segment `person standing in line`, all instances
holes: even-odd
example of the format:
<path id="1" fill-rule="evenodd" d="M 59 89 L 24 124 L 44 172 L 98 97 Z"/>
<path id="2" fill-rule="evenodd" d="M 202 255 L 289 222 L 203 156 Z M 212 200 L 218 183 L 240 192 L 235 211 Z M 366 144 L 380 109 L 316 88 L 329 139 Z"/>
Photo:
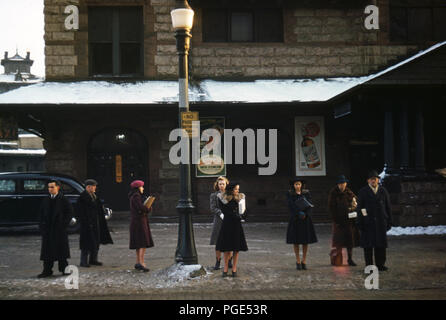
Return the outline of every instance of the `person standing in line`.
<path id="1" fill-rule="evenodd" d="M 356 226 L 356 218 L 350 218 L 349 213 L 353 212 L 356 208 L 356 196 L 347 186 L 348 181 L 344 175 L 340 175 L 337 179 L 336 184 L 329 193 L 328 202 L 328 208 L 333 221 L 332 234 L 332 247 L 336 248 L 336 255 L 342 255 L 342 248 L 347 248 L 348 258 L 348 266 L 356 266 L 356 263 L 352 260 L 353 248 L 359 246 L 359 232 Z"/>
<path id="2" fill-rule="evenodd" d="M 390 196 L 387 190 L 379 184 L 380 177 L 375 170 L 369 173 L 367 181 L 368 185 L 360 189 L 358 196 L 358 207 L 357 205 L 358 215 L 357 224 L 360 231 L 360 246 L 364 249 L 364 253 L 366 266 L 373 265 L 373 255 L 375 258 L 375 263 L 379 271 L 385 271 L 389 269 L 385 266 L 386 258 L 386 249 L 388 245 L 387 240 L 387 231 L 392 227 L 392 220 Z"/>
<path id="3" fill-rule="evenodd" d="M 293 244 L 296 258 L 296 270 L 307 270 L 306 260 L 309 244 L 318 242 L 311 216 L 312 210 L 311 196 L 309 191 L 304 189 L 305 181 L 299 178 L 295 178 L 290 181 L 291 190 L 288 191 L 287 196 L 288 205 L 290 216 L 287 230 L 286 241 L 289 244 Z M 300 258 L 299 245 L 302 245 L 302 250 L 303 252 L 302 259 Z"/>
<path id="4" fill-rule="evenodd" d="M 64 270 L 68 265 L 67 259 L 70 258 L 70 253 L 67 229 L 74 213 L 72 205 L 60 190 L 61 186 L 60 182 L 56 180 L 52 180 L 48 182 L 49 196 L 45 197 L 42 201 L 40 209 L 40 229 L 42 237 L 40 258 L 43 262 L 43 272 L 37 276 L 40 278 L 50 277 L 53 273 L 52 269 L 54 265 L 54 261 L 58 261 L 58 269 L 63 275 L 67 275 Z"/>
<path id="5" fill-rule="evenodd" d="M 228 277 L 229 262 L 231 251 L 233 255 L 232 272 L 232 277 L 237 277 L 237 266 L 240 251 L 247 251 L 248 249 L 241 221 L 241 217 L 239 213 L 239 202 L 243 199 L 245 199 L 245 195 L 239 192 L 239 184 L 235 183 L 230 183 L 226 189 L 225 193 L 219 193 L 217 196 L 223 215 L 223 220 L 220 232 L 217 240 L 216 247 L 218 251 L 224 252 L 224 266 L 223 277 Z"/>
<path id="6" fill-rule="evenodd" d="M 214 216 L 213 221 L 213 225 L 210 242 L 210 245 L 216 245 L 216 244 L 221 227 L 223 220 L 224 215 L 219 205 L 218 198 L 218 194 L 224 194 L 226 188 L 230 181 L 225 177 L 219 176 L 214 184 L 214 190 L 215 192 L 210 195 L 210 208 L 211 212 Z M 219 270 L 221 262 L 221 251 L 215 249 L 216 257 L 216 262 L 213 270 Z M 229 261 L 229 268 L 232 268 L 232 256 Z"/>
<path id="7" fill-rule="evenodd" d="M 136 250 L 136 263 L 134 268 L 145 272 L 149 271 L 144 262 L 144 256 L 146 249 L 154 246 L 154 244 L 151 233 L 148 218 L 148 214 L 151 209 L 147 208 L 143 203 L 144 182 L 140 180 L 135 180 L 130 184 L 131 190 L 129 194 L 131 216 L 130 229 L 130 243 L 129 248 L 132 250 Z"/>
<path id="8" fill-rule="evenodd" d="M 103 206 L 96 194 L 97 182 L 92 179 L 87 179 L 85 182 L 85 189 L 81 194 L 78 200 L 78 209 L 80 228 L 80 244 L 81 256 L 80 267 L 89 267 L 92 265 L 100 266 L 103 264 L 98 261 L 98 253 L 100 244 L 113 244 L 112 240 L 105 217 L 106 214 Z"/>

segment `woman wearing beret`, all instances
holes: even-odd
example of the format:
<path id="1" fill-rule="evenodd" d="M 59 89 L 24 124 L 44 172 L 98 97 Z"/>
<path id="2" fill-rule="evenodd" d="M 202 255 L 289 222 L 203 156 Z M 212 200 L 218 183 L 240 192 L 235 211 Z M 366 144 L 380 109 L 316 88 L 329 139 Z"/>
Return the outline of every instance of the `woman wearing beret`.
<path id="1" fill-rule="evenodd" d="M 342 175 L 337 178 L 336 185 L 330 191 L 328 199 L 328 208 L 333 221 L 332 247 L 337 249 L 333 254 L 338 255 L 342 255 L 342 248 L 347 248 L 348 258 L 348 263 L 351 267 L 356 265 L 352 258 L 353 247 L 357 247 L 359 244 L 359 232 L 356 226 L 356 218 L 349 218 L 349 213 L 356 209 L 356 196 L 347 186 L 348 181 L 344 175 Z"/>
<path id="2" fill-rule="evenodd" d="M 294 250 L 296 258 L 296 270 L 307 270 L 306 261 L 308 249 L 308 244 L 318 242 L 311 216 L 312 210 L 313 204 L 312 206 L 311 196 L 308 190 L 304 190 L 303 187 L 305 182 L 301 179 L 296 178 L 290 181 L 291 189 L 287 194 L 287 198 L 290 217 L 287 231 L 286 242 L 294 245 Z M 303 256 L 300 259 L 299 245 L 302 245 Z"/>
<path id="3" fill-rule="evenodd" d="M 149 248 L 154 246 L 147 215 L 151 209 L 148 209 L 143 203 L 143 198 L 144 182 L 140 180 L 135 180 L 130 184 L 131 190 L 129 194 L 131 216 L 130 229 L 130 242 L 129 249 L 136 249 L 136 260 L 135 269 L 140 270 L 145 272 L 149 271 L 144 262 L 144 256 L 146 248 Z"/>
<path id="4" fill-rule="evenodd" d="M 241 218 L 239 212 L 239 202 L 246 197 L 243 194 L 239 192 L 239 185 L 236 183 L 230 183 L 226 189 L 225 194 L 221 193 L 217 195 L 218 199 L 223 215 L 223 220 L 220 232 L 217 240 L 216 247 L 218 251 L 224 252 L 224 266 L 223 277 L 228 277 L 229 261 L 231 253 L 233 251 L 232 277 L 237 277 L 237 266 L 239 254 L 239 251 L 247 251 L 248 249 L 244 233 L 241 222 Z"/>
<path id="5" fill-rule="evenodd" d="M 216 244 L 221 227 L 223 221 L 222 217 L 224 216 L 219 204 L 218 199 L 218 194 L 224 194 L 226 188 L 230 181 L 224 176 L 219 176 L 214 184 L 214 190 L 215 192 L 210 195 L 210 210 L 214 217 L 213 220 L 213 227 L 210 241 L 210 245 L 216 245 Z M 221 257 L 221 252 L 218 250 L 216 250 L 216 263 L 214 267 L 214 271 L 220 269 Z M 232 268 L 232 256 L 229 262 L 229 268 Z"/>

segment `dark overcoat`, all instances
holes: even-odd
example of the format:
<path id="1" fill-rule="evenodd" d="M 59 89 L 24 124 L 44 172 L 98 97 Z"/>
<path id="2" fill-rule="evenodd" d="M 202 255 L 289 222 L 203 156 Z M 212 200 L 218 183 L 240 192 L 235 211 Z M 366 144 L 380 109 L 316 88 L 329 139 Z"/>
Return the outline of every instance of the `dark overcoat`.
<path id="1" fill-rule="evenodd" d="M 360 239 L 360 246 L 364 248 L 387 248 L 387 232 L 391 227 L 392 221 L 390 195 L 384 187 L 379 186 L 376 196 L 370 186 L 367 185 L 360 190 L 358 196 L 358 208 L 357 206 L 358 215 L 357 224 L 361 234 Z M 365 209 L 367 214 L 365 217 L 360 209 Z"/>
<path id="2" fill-rule="evenodd" d="M 311 204 L 312 201 L 310 193 L 308 191 L 304 191 L 299 195 L 293 191 L 289 191 L 287 194 L 287 199 L 290 216 L 287 231 L 286 239 L 286 243 L 291 244 L 309 244 L 317 242 L 317 238 L 311 216 L 312 214 L 312 208 L 310 207 L 305 210 L 305 219 L 300 219 L 298 216 L 298 212 L 300 211 L 296 205 L 296 201 L 298 201 L 301 197 L 305 197 Z"/>
<path id="3" fill-rule="evenodd" d="M 99 244 L 113 244 L 113 243 L 105 217 L 105 213 L 104 208 L 99 198 L 94 199 L 85 189 L 81 194 L 78 200 L 78 217 L 80 225 L 80 249 L 83 250 L 95 251 L 99 249 Z"/>
<path id="4" fill-rule="evenodd" d="M 348 248 L 357 247 L 359 244 L 359 232 L 357 227 L 355 218 L 348 218 L 348 215 L 352 208 L 352 202 L 355 197 L 354 193 L 347 187 L 342 193 L 338 187 L 338 185 L 331 189 L 328 199 L 328 208 L 333 221 L 332 247 L 338 247 L 336 248 L 344 247 Z"/>
<path id="5" fill-rule="evenodd" d="M 216 245 L 216 244 L 218 237 L 222 224 L 223 221 L 219 215 L 223 213 L 220 206 L 217 195 L 222 192 L 217 191 L 217 192 L 212 193 L 210 196 L 210 208 L 211 212 L 213 215 L 213 225 L 210 242 L 210 245 Z"/>
<path id="6" fill-rule="evenodd" d="M 129 249 L 136 249 L 153 247 L 154 245 L 150 229 L 148 218 L 148 214 L 151 209 L 148 209 L 143 203 L 143 198 L 141 193 L 137 190 L 133 190 L 129 193 L 131 218 L 130 225 L 130 240 Z"/>
<path id="7" fill-rule="evenodd" d="M 66 197 L 60 192 L 53 200 L 49 195 L 43 199 L 40 208 L 40 229 L 42 237 L 40 260 L 49 262 L 63 260 L 70 258 L 70 253 L 67 229 L 74 213 L 72 205 Z"/>
<path id="8" fill-rule="evenodd" d="M 218 193 L 217 195 L 219 206 L 224 214 L 224 218 L 222 224 L 217 240 L 216 245 L 216 250 L 224 252 L 231 251 L 247 251 L 248 248 L 242 225 L 241 220 L 239 213 L 239 204 L 234 198 L 229 201 L 224 197 L 222 193 Z M 244 198 L 244 194 L 240 194 L 240 198 Z"/>

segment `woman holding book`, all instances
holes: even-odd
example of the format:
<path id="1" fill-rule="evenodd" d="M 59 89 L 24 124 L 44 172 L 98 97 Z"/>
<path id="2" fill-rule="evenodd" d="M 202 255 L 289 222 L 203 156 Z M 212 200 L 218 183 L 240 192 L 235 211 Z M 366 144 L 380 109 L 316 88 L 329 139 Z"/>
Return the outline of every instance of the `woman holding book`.
<path id="1" fill-rule="evenodd" d="M 287 194 L 288 206 L 290 214 L 289 224 L 287 230 L 286 243 L 294 245 L 294 250 L 296 258 L 296 270 L 307 270 L 306 261 L 309 244 L 318 242 L 311 216 L 313 207 L 310 192 L 307 190 L 303 189 L 305 182 L 303 179 L 295 178 L 290 181 L 291 190 L 289 190 Z M 303 252 L 302 259 L 300 258 L 299 245 L 302 245 L 302 250 Z"/>
<path id="2" fill-rule="evenodd" d="M 130 227 L 130 243 L 129 248 L 136 250 L 136 263 L 134 268 L 145 272 L 149 271 L 144 262 L 144 256 L 146 248 L 154 247 L 154 243 L 151 234 L 148 218 L 148 214 L 151 209 L 144 205 L 143 198 L 144 182 L 140 180 L 135 180 L 130 184 L 131 190 L 129 194 L 131 218 Z"/>
<path id="3" fill-rule="evenodd" d="M 240 212 L 239 208 L 245 206 L 240 206 L 241 202 L 245 201 L 245 195 L 239 192 L 239 185 L 236 183 L 230 183 L 224 192 L 217 195 L 219 204 L 221 208 L 223 221 L 216 245 L 216 249 L 219 251 L 224 252 L 224 266 L 223 277 L 228 276 L 229 260 L 232 251 L 233 254 L 232 271 L 232 277 L 237 277 L 237 265 L 240 251 L 247 251 L 248 249 L 244 233 L 242 226 Z"/>

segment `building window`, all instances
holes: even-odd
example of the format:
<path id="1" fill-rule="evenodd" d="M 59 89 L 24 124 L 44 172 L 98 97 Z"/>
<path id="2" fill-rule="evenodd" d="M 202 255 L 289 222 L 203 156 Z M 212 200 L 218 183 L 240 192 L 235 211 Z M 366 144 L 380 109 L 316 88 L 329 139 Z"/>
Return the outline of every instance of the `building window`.
<path id="1" fill-rule="evenodd" d="M 436 7 L 404 7 L 392 6 L 390 9 L 390 40 L 393 42 L 401 42 L 418 43 L 428 41 L 441 41 L 446 40 L 446 6 Z"/>
<path id="2" fill-rule="evenodd" d="M 89 7 L 88 12 L 89 61 L 90 76 L 139 76 L 143 74 L 143 12 L 142 7 Z"/>
<path id="3" fill-rule="evenodd" d="M 221 9 L 207 8 L 203 10 L 203 42 L 283 42 L 283 16 L 282 9 Z"/>

